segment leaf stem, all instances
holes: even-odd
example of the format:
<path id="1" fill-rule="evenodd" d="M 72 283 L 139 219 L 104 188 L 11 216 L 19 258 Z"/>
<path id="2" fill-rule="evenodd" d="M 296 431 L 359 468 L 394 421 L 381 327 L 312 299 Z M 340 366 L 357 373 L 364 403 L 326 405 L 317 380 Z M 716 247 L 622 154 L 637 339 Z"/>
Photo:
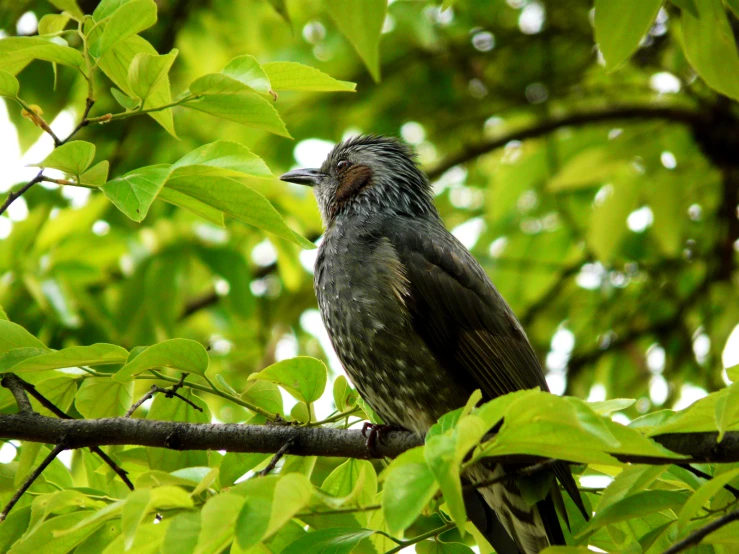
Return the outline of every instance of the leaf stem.
<path id="1" fill-rule="evenodd" d="M 456 527 L 456 524 L 449 522 L 443 526 L 417 536 L 411 539 L 399 542 L 398 546 L 386 552 L 386 554 L 394 554 L 407 547 L 418 543 L 429 538 L 435 537 L 443 533 Z"/>
<path id="2" fill-rule="evenodd" d="M 196 383 L 188 382 L 184 386 L 215 395 L 228 400 L 249 410 L 262 415 L 270 421 L 275 421 L 276 415 L 260 407 L 248 402 L 228 393 L 202 385 Z M 135 379 L 141 379 L 152 380 L 159 379 L 173 383 L 179 383 L 178 379 L 172 378 L 165 375 L 156 370 L 150 369 L 151 375 L 138 375 Z"/>
<path id="3" fill-rule="evenodd" d="M 179 100 L 158 107 L 143 109 L 139 109 L 135 111 L 127 111 L 114 114 L 106 114 L 102 116 L 87 119 L 88 124 L 97 123 L 105 123 L 116 120 L 124 119 L 138 115 L 160 111 L 171 108 L 192 100 L 199 98 L 199 96 L 191 94 Z"/>

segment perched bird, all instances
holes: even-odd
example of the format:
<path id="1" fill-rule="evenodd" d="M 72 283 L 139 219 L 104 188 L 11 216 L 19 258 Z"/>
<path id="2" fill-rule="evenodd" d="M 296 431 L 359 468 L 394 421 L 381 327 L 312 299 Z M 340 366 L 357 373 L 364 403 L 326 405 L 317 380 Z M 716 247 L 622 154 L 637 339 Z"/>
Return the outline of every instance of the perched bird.
<path id="1" fill-rule="evenodd" d="M 476 388 L 482 391 L 484 401 L 521 389 L 548 389 L 541 367 L 518 320 L 471 253 L 446 229 L 434 204 L 429 181 L 417 166 L 413 152 L 397 139 L 380 136 L 358 136 L 335 146 L 320 169 L 297 169 L 280 176 L 281 180 L 313 187 L 326 230 L 316 261 L 314 285 L 322 317 L 337 354 L 357 390 L 384 421 L 423 435 L 444 413 L 463 406 Z M 466 495 L 465 502 L 471 519 L 500 554 L 533 554 L 550 545 L 565 543 L 554 505 L 562 499 L 553 479 L 551 493 L 534 507 L 526 505 L 515 482 L 504 482 Z M 477 483 L 504 474 L 507 468 L 497 465 L 472 467 L 465 477 Z M 552 470 L 576 502 L 583 505 L 568 466 L 555 464 Z"/>

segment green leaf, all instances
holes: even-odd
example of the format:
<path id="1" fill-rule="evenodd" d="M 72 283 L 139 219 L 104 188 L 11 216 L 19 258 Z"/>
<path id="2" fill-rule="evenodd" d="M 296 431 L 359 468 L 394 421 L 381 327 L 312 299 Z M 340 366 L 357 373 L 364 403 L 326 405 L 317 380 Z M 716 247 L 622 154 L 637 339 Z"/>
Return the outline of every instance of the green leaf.
<path id="1" fill-rule="evenodd" d="M 132 0 L 121 5 L 111 16 L 104 29 L 99 42 L 99 50 L 98 57 L 101 57 L 117 44 L 155 24 L 157 20 L 157 6 L 153 0 Z"/>
<path id="2" fill-rule="evenodd" d="M 682 12 L 683 49 L 689 62 L 704 81 L 712 88 L 725 95 L 739 100 L 739 56 L 734 35 L 721 0 L 704 0 L 696 3 L 699 14 L 698 18 L 686 10 Z"/>
<path id="3" fill-rule="evenodd" d="M 448 435 L 437 435 L 428 440 L 424 449 L 424 454 L 427 464 L 440 486 L 452 518 L 459 528 L 463 528 L 467 519 L 463 497 L 459 466 L 457 462 L 457 444 L 453 437 Z"/>
<path id="4" fill-rule="evenodd" d="M 629 520 L 642 516 L 668 510 L 673 510 L 681 506 L 685 503 L 687 496 L 684 492 L 667 490 L 649 490 L 636 493 L 602 510 L 598 510 L 595 516 L 590 520 L 585 532 L 590 532 L 606 525 Z"/>
<path id="5" fill-rule="evenodd" d="M 11 350 L 21 348 L 36 348 L 44 350 L 50 350 L 45 345 L 21 326 L 4 319 L 0 319 L 0 354 L 3 354 Z"/>
<path id="6" fill-rule="evenodd" d="M 473 554 L 474 551 L 469 547 L 460 543 L 448 543 L 435 540 L 431 541 L 423 541 L 415 545 L 415 550 L 417 554 Z"/>
<path id="7" fill-rule="evenodd" d="M 244 501 L 242 497 L 236 494 L 220 494 L 209 499 L 202 510 L 201 528 L 195 554 L 218 554 L 234 540 L 235 523 Z"/>
<path id="8" fill-rule="evenodd" d="M 284 415 L 282 395 L 278 387 L 275 383 L 268 381 L 254 380 L 247 383 L 246 387 L 240 398 L 248 402 L 266 410 L 271 413 L 275 414 Z"/>
<path id="9" fill-rule="evenodd" d="M 244 502 L 236 520 L 236 540 L 239 546 L 245 550 L 260 542 L 266 533 L 273 506 L 275 486 L 279 477 L 273 476 L 268 476 L 258 479 L 251 479 L 234 488 L 233 492 L 244 496 Z"/>
<path id="10" fill-rule="evenodd" d="M 592 147 L 584 150 L 566 161 L 553 178 L 548 181 L 547 188 L 552 191 L 571 191 L 598 186 L 611 179 L 616 172 L 624 169 L 628 163 L 620 157 L 615 156 L 613 150 L 605 147 Z"/>
<path id="11" fill-rule="evenodd" d="M 135 56 L 140 53 L 152 55 L 159 54 L 150 43 L 140 36 L 134 35 L 116 45 L 98 60 L 98 66 L 115 84 L 123 92 L 129 97 L 135 96 L 128 84 L 128 70 Z M 172 100 L 169 79 L 166 75 L 153 88 L 144 104 L 144 108 L 150 108 L 170 104 Z M 149 116 L 160 124 L 171 136 L 176 136 L 174 128 L 172 110 L 168 109 L 149 113 Z"/>
<path id="12" fill-rule="evenodd" d="M 418 447 L 403 453 L 391 463 L 386 473 L 382 506 L 388 528 L 392 534 L 399 534 L 411 525 L 439 490 L 439 486 L 424 457 L 424 447 Z"/>
<path id="13" fill-rule="evenodd" d="M 730 380 L 734 383 L 739 382 L 739 364 L 738 364 L 731 367 L 725 369 Z"/>
<path id="14" fill-rule="evenodd" d="M 51 4 L 55 6 L 59 10 L 66 12 L 73 18 L 79 21 L 84 20 L 84 14 L 78 5 L 76 0 L 49 0 Z"/>
<path id="15" fill-rule="evenodd" d="M 0 320 L 3 320 L 8 321 L 9 319 L 6 313 L 0 304 Z"/>
<path id="16" fill-rule="evenodd" d="M 152 55 L 144 53 L 139 53 L 134 56 L 128 71 L 128 82 L 131 90 L 136 96 L 144 102 L 160 83 L 167 77 L 171 67 L 178 53 L 178 49 L 173 49 L 169 54 L 161 55 Z"/>
<path id="17" fill-rule="evenodd" d="M 655 19 L 664 0 L 595 0 L 595 34 L 596 40 L 606 62 L 607 67 L 612 70 L 629 58 L 638 47 L 642 39 L 646 35 Z"/>
<path id="18" fill-rule="evenodd" d="M 686 9 L 689 9 L 691 14 L 696 17 L 699 17 L 700 15 L 695 4 L 695 0 L 681 0 L 677 1 L 673 0 L 673 4 L 674 3 L 682 8 L 681 3 L 692 4 L 690 7 L 686 6 Z M 739 17 L 739 0 L 724 0 L 724 2 L 734 15 L 735 17 Z"/>
<path id="19" fill-rule="evenodd" d="M 109 169 L 109 163 L 107 160 L 103 160 L 85 171 L 80 176 L 80 182 L 87 185 L 102 186 L 107 181 Z"/>
<path id="20" fill-rule="evenodd" d="M 609 262 L 613 259 L 622 240 L 628 229 L 626 221 L 628 216 L 637 206 L 639 195 L 639 182 L 631 176 L 624 174 L 610 185 L 611 189 L 607 197 L 601 201 L 593 208 L 587 234 L 588 242 L 600 261 Z"/>
<path id="21" fill-rule="evenodd" d="M 269 457 L 271 456 L 267 454 L 251 453 L 227 452 L 221 463 L 220 470 L 220 482 L 223 487 L 231 486 L 237 480 L 243 476 L 249 471 L 256 467 Z"/>
<path id="22" fill-rule="evenodd" d="M 94 144 L 84 141 L 71 141 L 56 148 L 41 162 L 37 166 L 44 168 L 53 168 L 74 175 L 78 178 L 90 165 L 94 158 L 96 149 Z"/>
<path id="23" fill-rule="evenodd" d="M 31 507 L 31 506 L 16 507 L 3 522 L 3 531 L 0 535 L 0 552 L 8 552 L 13 544 L 17 542 L 26 531 L 29 524 Z"/>
<path id="24" fill-rule="evenodd" d="M 32 358 L 50 351 L 46 348 L 26 347 L 22 347 L 20 348 L 13 348 L 0 355 L 0 372 L 4 372 L 9 370 L 12 367 L 27 359 Z"/>
<path id="25" fill-rule="evenodd" d="M 136 490 L 130 493 L 126 499 L 122 509 L 121 519 L 125 551 L 133 547 L 137 531 L 144 521 L 147 515 L 158 510 L 188 509 L 193 507 L 193 502 L 190 495 L 180 487 L 174 486 L 164 486 L 156 488 Z"/>
<path id="26" fill-rule="evenodd" d="M 145 218 L 152 203 L 162 189 L 169 173 L 169 166 L 155 165 L 157 166 L 147 166 L 136 169 L 120 177 L 110 180 L 101 187 L 104 194 L 114 205 L 132 220 L 139 222 Z"/>
<path id="27" fill-rule="evenodd" d="M 731 482 L 739 476 L 739 469 L 735 469 L 713 477 L 711 480 L 704 484 L 690 496 L 681 509 L 678 518 L 678 528 L 681 532 L 688 526 L 692 518 L 698 515 L 699 510 L 726 485 Z"/>
<path id="28" fill-rule="evenodd" d="M 201 409 L 195 409 L 190 403 L 177 399 L 168 398 L 164 395 L 156 395 L 146 416 L 148 420 L 175 421 L 198 424 L 211 423 L 211 415 L 207 404 L 197 397 L 191 389 L 187 389 L 178 393 Z M 208 456 L 205 451 L 191 450 L 178 451 L 165 448 L 146 448 L 146 455 L 149 467 L 153 469 L 172 472 L 182 468 L 202 467 L 208 465 Z"/>
<path id="29" fill-rule="evenodd" d="M 739 383 L 734 383 L 729 387 L 727 392 L 718 398 L 715 405 L 715 414 L 716 426 L 719 433 L 716 441 L 720 443 L 723 439 L 726 431 L 739 421 Z"/>
<path id="30" fill-rule="evenodd" d="M 222 211 L 227 214 L 256 227 L 277 235 L 307 249 L 316 248 L 313 244 L 290 229 L 285 223 L 281 216 L 266 198 L 259 193 L 233 178 L 217 176 L 201 177 L 174 177 L 169 179 L 167 186 Z"/>
<path id="31" fill-rule="evenodd" d="M 588 406 L 593 410 L 600 415 L 604 415 L 608 416 L 613 413 L 627 409 L 636 402 L 634 399 L 627 399 L 619 398 L 603 401 L 598 401 L 588 402 Z"/>
<path id="32" fill-rule="evenodd" d="M 11 37 L 0 40 L 0 70 L 4 70 L 14 75 L 18 73 L 33 60 L 37 59 L 69 66 L 77 69 L 84 67 L 84 59 L 79 51 L 70 47 L 61 45 L 41 37 Z"/>
<path id="33" fill-rule="evenodd" d="M 187 102 L 182 106 L 200 111 L 228 120 L 286 137 L 291 138 L 282 120 L 272 104 L 261 96 L 253 89 L 243 83 L 224 74 L 208 74 L 194 81 L 190 86 L 191 93 L 201 97 L 196 100 Z"/>
<path id="34" fill-rule="evenodd" d="M 235 58 L 230 61 L 222 71 L 223 74 L 236 80 L 250 87 L 256 91 L 265 94 L 269 94 L 272 89 L 268 75 L 253 56 L 247 55 L 243 55 Z"/>
<path id="35" fill-rule="evenodd" d="M 308 504 L 312 497 L 314 488 L 307 476 L 300 473 L 289 473 L 281 476 L 274 489 L 274 497 L 279 500 L 273 504 L 268 526 L 264 538 L 267 539 L 284 527 L 293 517 Z"/>
<path id="36" fill-rule="evenodd" d="M 54 35 L 60 33 L 66 26 L 70 19 L 70 15 L 60 14 L 47 14 L 42 17 L 38 24 L 38 35 Z"/>
<path id="37" fill-rule="evenodd" d="M 32 529 L 11 547 L 7 554 L 37 554 L 41 552 L 48 554 L 65 554 L 71 551 L 97 529 L 103 522 L 93 525 L 83 527 L 71 532 L 67 532 L 60 536 L 59 531 L 67 531 L 75 527 L 89 515 L 90 511 L 77 511 L 71 513 L 58 516 L 47 520 Z"/>
<path id="38" fill-rule="evenodd" d="M 187 154 L 171 166 L 171 177 L 194 176 L 217 176 L 238 177 L 244 175 L 248 175 L 260 177 L 272 177 L 272 173 L 261 158 L 239 143 L 223 140 L 201 146 Z"/>
<path id="39" fill-rule="evenodd" d="M 19 90 L 19 83 L 17 79 L 11 74 L 6 71 L 0 70 L 0 96 L 15 98 L 18 94 Z"/>
<path id="40" fill-rule="evenodd" d="M 341 528 L 339 527 L 320 530 L 308 533 L 286 547 L 281 554 L 304 554 L 310 552 L 325 554 L 349 554 L 360 542 L 374 533 L 374 531 L 369 529 Z"/>
<path id="41" fill-rule="evenodd" d="M 344 375 L 340 375 L 334 380 L 333 387 L 333 399 L 337 410 L 342 411 L 346 411 L 354 405 L 358 394 L 352 388 Z"/>
<path id="42" fill-rule="evenodd" d="M 188 210 L 221 227 L 225 227 L 224 216 L 223 212 L 177 190 L 165 186 L 161 189 L 157 198 L 165 201 L 182 208 Z"/>
<path id="43" fill-rule="evenodd" d="M 363 460 L 349 459 L 332 471 L 322 484 L 321 489 L 334 497 L 331 501 L 327 502 L 330 506 L 340 506 L 350 502 L 359 506 L 366 506 L 374 503 L 377 492 L 377 477 L 373 466 L 369 461 Z M 358 512 L 353 514 L 362 527 L 367 524 L 367 513 Z"/>
<path id="44" fill-rule="evenodd" d="M 387 8 L 387 0 L 325 0 L 325 7 L 341 32 L 352 45 L 362 59 L 373 78 L 377 83 L 380 79 L 379 48 L 379 42 Z"/>
<path id="45" fill-rule="evenodd" d="M 92 366 L 119 363 L 124 363 L 128 355 L 128 351 L 117 345 L 99 343 L 88 346 L 76 346 L 57 351 L 48 352 L 25 360 L 12 367 L 12 372 L 17 373 L 43 371 L 62 368 L 84 366 Z"/>
<path id="46" fill-rule="evenodd" d="M 686 10 L 695 17 L 699 17 L 699 13 L 696 4 L 695 0 L 671 0 L 672 3 L 677 6 L 682 10 Z M 731 7 L 731 2 L 735 0 L 726 0 Z"/>
<path id="47" fill-rule="evenodd" d="M 111 86 L 110 91 L 115 100 L 124 108 L 129 111 L 134 110 L 140 103 L 140 102 L 130 97 L 116 88 Z"/>
<path id="48" fill-rule="evenodd" d="M 177 338 L 164 341 L 148 347 L 131 360 L 114 374 L 113 378 L 120 383 L 130 382 L 136 375 L 148 369 L 159 367 L 168 367 L 195 374 L 204 375 L 209 365 L 209 359 L 206 349 L 199 343 L 189 339 Z"/>
<path id="49" fill-rule="evenodd" d="M 201 514 L 198 512 L 183 512 L 174 516 L 162 542 L 161 549 L 161 554 L 192 554 L 196 547 L 201 527 Z"/>
<path id="50" fill-rule="evenodd" d="M 305 356 L 301 356 L 276 363 L 259 372 L 249 375 L 248 380 L 261 379 L 273 382 L 280 386 L 298 400 L 309 404 L 318 400 L 323 394 L 327 380 L 327 368 L 320 360 Z"/>
<path id="51" fill-rule="evenodd" d="M 132 403 L 133 383 L 119 383 L 108 377 L 91 377 L 85 379 L 79 389 L 75 399 L 75 407 L 84 417 L 89 419 L 109 417 L 119 417 L 125 414 Z"/>
<path id="52" fill-rule="evenodd" d="M 289 24 L 290 22 L 290 17 L 287 4 L 287 0 L 267 0 L 276 12 Z"/>
<path id="53" fill-rule="evenodd" d="M 330 92 L 337 91 L 354 91 L 357 83 L 337 80 L 317 69 L 295 62 L 273 62 L 262 65 L 274 90 Z"/>

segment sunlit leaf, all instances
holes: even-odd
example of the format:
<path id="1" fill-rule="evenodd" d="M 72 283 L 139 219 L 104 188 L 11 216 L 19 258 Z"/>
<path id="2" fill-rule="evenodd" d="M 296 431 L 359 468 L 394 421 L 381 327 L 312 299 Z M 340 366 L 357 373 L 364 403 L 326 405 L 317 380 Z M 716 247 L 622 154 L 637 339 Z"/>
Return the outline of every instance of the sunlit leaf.
<path id="1" fill-rule="evenodd" d="M 70 367 L 85 366 L 92 366 L 119 363 L 125 362 L 129 352 L 117 345 L 99 343 L 88 346 L 77 346 L 42 354 L 25 360 L 12 367 L 12 371 L 16 373 L 39 371 Z"/>
<path id="2" fill-rule="evenodd" d="M 303 554 L 307 552 L 321 552 L 327 554 L 349 554 L 361 541 L 374 533 L 374 531 L 366 529 L 348 529 L 338 527 L 310 532 L 285 548 L 281 554 Z"/>
<path id="3" fill-rule="evenodd" d="M 77 140 L 66 143 L 54 149 L 43 161 L 38 164 L 40 167 L 56 169 L 79 177 L 90 165 L 94 158 L 96 149 L 94 144 L 84 141 Z"/>
<path id="4" fill-rule="evenodd" d="M 295 62 L 271 62 L 262 66 L 274 90 L 330 92 L 335 91 L 354 91 L 356 87 L 355 83 L 340 81 L 312 67 Z"/>
<path id="5" fill-rule="evenodd" d="M 248 379 L 262 379 L 276 383 L 297 399 L 308 404 L 317 401 L 322 395 L 326 386 L 327 376 L 327 370 L 323 362 L 314 358 L 302 356 L 278 362 L 257 373 L 251 374 Z"/>
<path id="6" fill-rule="evenodd" d="M 125 365 L 114 375 L 114 379 L 122 383 L 126 383 L 132 380 L 134 376 L 150 368 L 163 367 L 169 367 L 189 373 L 204 374 L 208 367 L 209 359 L 206 349 L 199 343 L 189 339 L 177 338 L 164 341 L 146 348 L 134 358 Z"/>
<path id="7" fill-rule="evenodd" d="M 326 0 L 325 5 L 329 13 L 342 33 L 354 47 L 366 66 L 375 81 L 379 81 L 380 77 L 379 54 L 379 42 L 387 8 L 387 0 Z"/>
<path id="8" fill-rule="evenodd" d="M 132 404 L 133 383 L 124 384 L 107 377 L 91 377 L 84 380 L 75 398 L 75 407 L 85 418 L 121 417 Z"/>
<path id="9" fill-rule="evenodd" d="M 11 322 L 6 319 L 0 319 L 0 354 L 3 354 L 11 350 L 21 348 L 32 348 L 45 350 L 49 350 L 44 344 L 19 325 Z"/>
<path id="10" fill-rule="evenodd" d="M 239 143 L 223 140 L 204 145 L 190 152 L 171 166 L 171 173 L 172 177 L 192 176 L 196 175 L 207 176 L 225 176 L 238 177 L 242 175 L 250 175 L 260 177 L 272 177 L 272 173 L 261 158 Z"/>
<path id="11" fill-rule="evenodd" d="M 223 69 L 222 73 L 242 83 L 263 94 L 268 94 L 272 89 L 268 75 L 253 56 L 247 55 L 242 55 L 231 60 Z"/>
<path id="12" fill-rule="evenodd" d="M 35 58 L 76 68 L 83 68 L 84 60 L 81 53 L 77 49 L 55 43 L 40 37 L 11 37 L 0 40 L 0 69 L 14 75 L 18 73 Z"/>
<path id="13" fill-rule="evenodd" d="M 386 473 L 382 506 L 386 521 L 391 533 L 396 534 L 400 533 L 411 525 L 440 488 L 433 473 L 426 463 L 423 448 L 417 447 L 402 454 L 392 462 Z"/>
<path id="14" fill-rule="evenodd" d="M 149 96 L 164 79 L 168 74 L 171 67 L 178 53 L 178 49 L 173 49 L 169 54 L 163 55 L 153 55 L 142 53 L 136 54 L 131 62 L 128 71 L 128 81 L 131 91 L 140 99 L 145 102 Z"/>
<path id="15" fill-rule="evenodd" d="M 595 30 L 596 40 L 608 67 L 612 69 L 630 57 L 637 48 L 651 26 L 664 0 L 595 0 Z"/>
<path id="16" fill-rule="evenodd" d="M 169 166 L 146 166 L 131 171 L 120 177 L 115 178 L 105 183 L 101 188 L 107 198 L 120 210 L 132 220 L 140 222 L 145 218 L 151 205 L 163 187 L 169 173 Z"/>
<path id="17" fill-rule="evenodd" d="M 42 36 L 45 35 L 55 35 L 65 28 L 70 19 L 70 15 L 58 14 L 47 14 L 40 19 L 38 25 L 38 34 Z"/>
<path id="18" fill-rule="evenodd" d="M 151 0 L 132 0 L 122 4 L 111 16 L 104 29 L 100 39 L 98 57 L 102 56 L 117 44 L 155 24 L 157 20 L 157 4 Z"/>
<path id="19" fill-rule="evenodd" d="M 77 20 L 81 20 L 84 18 L 84 14 L 80 8 L 76 0 L 49 0 L 52 5 L 53 5 L 58 9 L 67 13 Z"/>
<path id="20" fill-rule="evenodd" d="M 10 97 L 13 98 L 17 96 L 19 91 L 19 83 L 17 79 L 11 74 L 6 71 L 0 70 L 0 96 Z"/>

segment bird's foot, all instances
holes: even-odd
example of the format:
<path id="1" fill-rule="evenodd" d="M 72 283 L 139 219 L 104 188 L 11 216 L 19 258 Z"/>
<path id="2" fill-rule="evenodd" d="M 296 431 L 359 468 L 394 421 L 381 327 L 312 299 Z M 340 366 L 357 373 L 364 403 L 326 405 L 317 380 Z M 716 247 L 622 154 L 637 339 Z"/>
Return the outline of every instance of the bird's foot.
<path id="1" fill-rule="evenodd" d="M 381 457 L 377 449 L 378 443 L 384 444 L 384 437 L 391 431 L 403 429 L 399 426 L 390 424 L 376 424 L 369 422 L 364 422 L 362 429 L 362 435 L 367 438 L 366 445 L 371 454 L 375 457 Z"/>

